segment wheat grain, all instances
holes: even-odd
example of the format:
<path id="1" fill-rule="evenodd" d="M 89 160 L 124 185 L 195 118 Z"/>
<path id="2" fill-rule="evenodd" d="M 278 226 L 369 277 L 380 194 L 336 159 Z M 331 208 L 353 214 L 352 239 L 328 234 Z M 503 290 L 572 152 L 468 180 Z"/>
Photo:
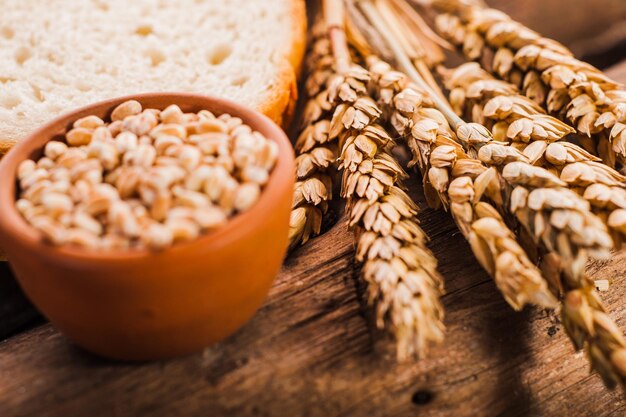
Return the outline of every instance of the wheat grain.
<path id="1" fill-rule="evenodd" d="M 579 134 L 586 137 L 585 146 L 589 151 L 599 156 L 609 167 L 619 162 L 623 164 L 626 157 L 626 87 L 604 75 L 600 70 L 575 58 L 569 50 L 559 43 L 544 37 L 513 20 L 506 14 L 493 9 L 472 6 L 459 8 L 459 15 L 445 14 L 438 16 L 436 26 L 443 36 L 460 47 L 469 59 L 480 60 L 484 67 L 521 88 L 524 94 L 562 120 L 572 123 Z"/>
<path id="2" fill-rule="evenodd" d="M 185 124 L 162 123 L 159 110 L 137 108 L 138 102 L 130 101 L 120 105 L 113 112 L 118 118 L 125 116 L 115 138 L 101 118 L 90 116 L 78 120 L 66 136 L 67 141 L 50 141 L 44 148 L 44 156 L 37 161 L 27 160 L 20 164 L 18 172 L 20 199 L 15 203 L 22 215 L 52 243 L 74 245 L 90 249 L 137 248 L 164 249 L 178 241 L 194 239 L 202 232 L 208 232 L 225 223 L 232 214 L 249 210 L 260 198 L 262 186 L 266 183 L 278 155 L 277 145 L 242 123 L 241 119 L 222 114 L 219 119 L 207 112 L 185 114 L 175 105 L 167 109 L 168 119 L 177 118 Z M 212 120 L 213 133 L 204 132 L 203 119 Z M 221 146 L 206 146 L 206 141 L 213 142 L 216 134 Z M 146 133 L 138 138 L 137 132 Z"/>

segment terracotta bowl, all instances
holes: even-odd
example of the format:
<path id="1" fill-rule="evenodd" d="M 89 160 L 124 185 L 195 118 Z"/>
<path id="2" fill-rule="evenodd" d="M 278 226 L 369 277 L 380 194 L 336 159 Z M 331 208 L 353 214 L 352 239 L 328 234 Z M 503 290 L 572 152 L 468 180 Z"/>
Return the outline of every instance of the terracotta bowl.
<path id="1" fill-rule="evenodd" d="M 262 114 L 230 101 L 200 95 L 172 93 L 153 93 L 113 99 L 88 106 L 64 115 L 47 124 L 20 142 L 0 161 L 0 243 L 24 291 L 46 317 L 71 340 L 88 350 L 107 357 L 126 360 L 146 360 L 170 357 L 197 351 L 230 335 L 250 319 L 263 301 L 279 269 L 287 249 L 289 217 L 294 183 L 294 156 L 290 143 L 282 130 Z M 217 114 L 228 113 L 237 117 L 279 145 L 279 159 L 259 200 L 249 211 L 234 217 L 224 226 L 191 242 L 178 244 L 162 252 L 154 253 L 144 250 L 120 251 L 89 251 L 71 247 L 55 247 L 42 241 L 39 234 L 25 222 L 15 207 L 17 166 L 25 159 L 39 157 L 47 141 L 65 133 L 72 122 L 91 113 L 106 119 L 114 107 L 129 99 L 136 99 L 146 108 L 162 109 L 175 103 L 185 111 L 209 110 Z"/>

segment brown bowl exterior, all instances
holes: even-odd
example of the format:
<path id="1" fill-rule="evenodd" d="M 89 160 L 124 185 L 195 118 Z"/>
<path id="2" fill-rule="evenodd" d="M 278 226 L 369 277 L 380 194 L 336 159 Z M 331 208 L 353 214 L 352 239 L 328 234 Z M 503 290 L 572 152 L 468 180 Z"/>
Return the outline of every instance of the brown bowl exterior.
<path id="1" fill-rule="evenodd" d="M 245 323 L 263 302 L 286 253 L 290 211 L 294 182 L 294 158 L 291 146 L 283 131 L 261 114 L 229 101 L 193 94 L 155 93 L 120 98 L 94 104 L 60 117 L 35 132 L 12 149 L 0 162 L 0 245 L 5 251 L 20 284 L 28 296 L 46 317 L 69 338 L 86 349 L 104 356 L 126 360 L 147 360 L 171 357 L 196 351 L 231 334 Z M 136 99 L 146 107 L 162 109 L 171 104 L 177 104 L 185 111 L 210 110 L 217 114 L 226 113 L 239 117 L 246 123 L 279 145 L 279 159 L 259 200 L 249 211 L 233 218 L 223 227 L 193 241 L 179 244 L 162 252 L 154 253 L 142 250 L 109 252 L 93 252 L 70 247 L 54 247 L 42 241 L 37 233 L 24 220 L 15 208 L 16 170 L 22 160 L 38 156 L 46 143 L 55 136 L 62 135 L 74 120 L 92 113 L 105 118 L 115 106 L 129 99 Z"/>

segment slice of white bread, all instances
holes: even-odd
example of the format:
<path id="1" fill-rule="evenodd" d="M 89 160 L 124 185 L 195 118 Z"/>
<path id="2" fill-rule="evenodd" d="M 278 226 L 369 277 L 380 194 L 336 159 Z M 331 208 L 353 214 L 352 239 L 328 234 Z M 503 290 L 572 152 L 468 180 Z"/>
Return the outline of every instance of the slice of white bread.
<path id="1" fill-rule="evenodd" d="M 186 91 L 221 96 L 255 107 L 279 123 L 283 122 L 293 108 L 296 96 L 296 77 L 304 51 L 306 27 L 305 6 L 303 0 L 13 0 L 2 3 L 0 16 L 0 156 L 18 140 L 43 123 L 65 111 L 110 97 L 155 91 Z"/>

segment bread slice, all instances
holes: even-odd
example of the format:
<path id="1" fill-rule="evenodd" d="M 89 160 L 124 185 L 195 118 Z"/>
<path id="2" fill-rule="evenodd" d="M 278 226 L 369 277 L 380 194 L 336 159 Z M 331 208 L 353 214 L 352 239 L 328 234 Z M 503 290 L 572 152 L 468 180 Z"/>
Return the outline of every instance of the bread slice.
<path id="1" fill-rule="evenodd" d="M 296 96 L 296 74 L 299 69 L 305 45 L 306 21 L 304 0 L 50 0 L 22 0 L 3 3 L 0 18 L 0 156 L 17 141 L 38 126 L 59 114 L 76 107 L 112 97 L 152 91 L 181 91 L 196 92 L 225 97 L 257 108 L 280 124 L 292 109 Z"/>

